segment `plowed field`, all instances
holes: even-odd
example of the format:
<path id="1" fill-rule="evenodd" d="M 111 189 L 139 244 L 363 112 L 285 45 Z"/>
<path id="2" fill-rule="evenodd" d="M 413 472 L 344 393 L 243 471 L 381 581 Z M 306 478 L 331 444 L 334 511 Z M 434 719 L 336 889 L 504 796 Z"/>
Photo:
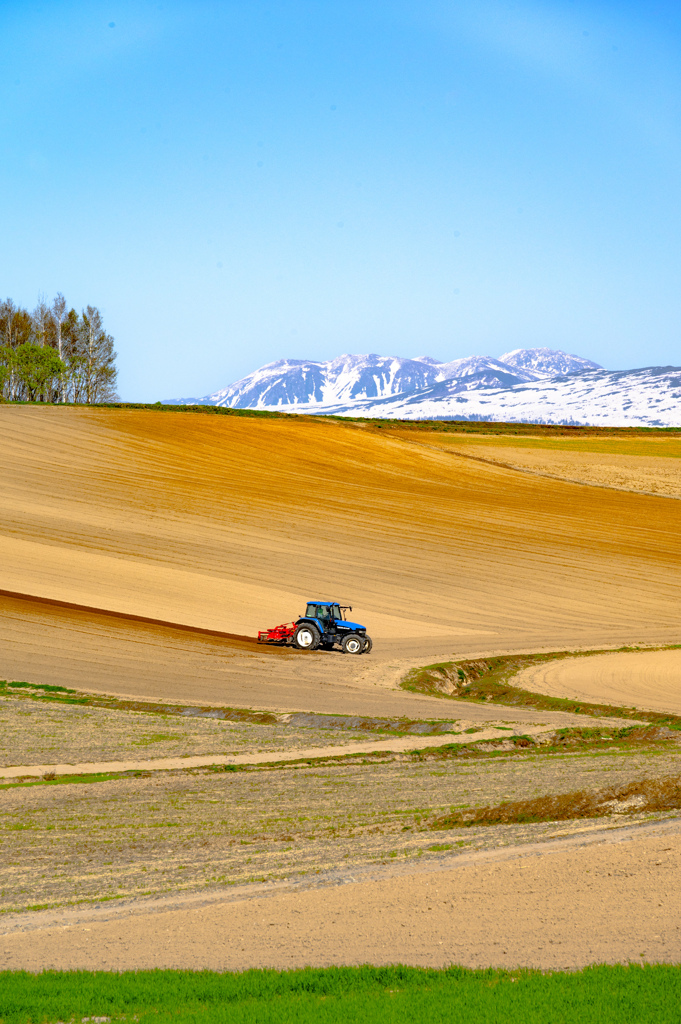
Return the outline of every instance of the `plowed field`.
<path id="1" fill-rule="evenodd" d="M 310 707 L 298 685 L 349 685 L 374 695 L 376 687 L 393 686 L 407 665 L 484 651 L 673 642 L 679 634 L 681 540 L 678 529 L 681 506 L 673 499 L 566 482 L 455 455 L 437 438 L 321 419 L 236 417 L 139 410 L 8 407 L 0 409 L 0 589 L 243 636 L 300 614 L 307 597 L 331 597 L 353 605 L 353 618 L 366 624 L 376 643 L 369 658 L 266 650 L 249 643 L 177 632 L 43 606 L 5 601 L 1 673 L 10 678 L 34 678 L 126 692 L 162 691 L 166 675 L 175 689 L 190 680 L 197 699 L 207 699 L 200 681 L 228 674 L 246 689 L 238 697 L 255 705 L 288 704 L 281 692 L 273 703 L 271 686 L 295 685 L 289 703 Z M 622 460 L 623 439 L 612 456 Z"/>

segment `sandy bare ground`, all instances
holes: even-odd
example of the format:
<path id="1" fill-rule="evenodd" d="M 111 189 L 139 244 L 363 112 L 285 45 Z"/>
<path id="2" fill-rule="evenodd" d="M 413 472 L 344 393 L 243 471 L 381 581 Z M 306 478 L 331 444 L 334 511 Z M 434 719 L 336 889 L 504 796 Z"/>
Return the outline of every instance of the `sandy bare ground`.
<path id="1" fill-rule="evenodd" d="M 336 875 L 315 886 L 309 883 L 264 887 L 215 899 L 112 907 L 5 918 L 0 926 L 0 968 L 109 969 L 173 968 L 239 970 L 254 967 L 294 968 L 309 965 L 402 963 L 438 967 L 454 963 L 469 966 L 530 966 L 545 969 L 575 969 L 594 962 L 681 962 L 681 829 L 678 820 L 663 824 L 616 829 L 589 826 L 579 835 L 531 846 L 444 858 L 434 870 L 433 865 L 375 868 Z"/>
<path id="2" fill-rule="evenodd" d="M 349 603 L 377 640 L 412 644 L 417 652 L 489 644 L 582 639 L 588 645 L 627 634 L 630 642 L 654 640 L 678 630 L 681 550 L 677 503 L 663 498 L 574 485 L 462 459 L 373 431 L 312 418 L 265 420 L 137 411 L 1 408 L 0 588 L 246 635 L 299 614 L 306 598 L 330 593 Z"/>
<path id="3" fill-rule="evenodd" d="M 577 486 L 463 459 L 347 425 L 297 419 L 268 421 L 110 410 L 30 409 L 0 408 L 3 444 L 0 450 L 0 588 L 239 634 L 250 634 L 297 614 L 308 596 L 331 593 L 355 605 L 354 616 L 367 624 L 377 643 L 369 658 L 302 656 L 159 628 L 1 598 L 0 676 L 146 696 L 233 703 L 242 706 L 374 714 L 439 715 L 423 698 L 389 692 L 411 666 L 475 654 L 675 642 L 679 632 L 681 542 L 675 501 Z M 271 461 L 271 450 L 286 450 L 287 459 Z M 322 457 L 331 445 L 335 455 L 331 464 Z"/>
<path id="4" fill-rule="evenodd" d="M 643 494 L 656 494 L 677 499 L 681 498 L 681 441 L 660 439 L 644 441 L 632 438 L 628 446 L 616 441 L 590 441 L 594 451 L 584 450 L 589 442 L 572 442 L 566 439 L 548 441 L 532 438 L 502 438 L 475 436 L 461 441 L 454 434 L 436 439 L 429 439 L 427 443 L 463 456 L 486 460 L 495 465 L 511 467 L 572 482 L 631 491 Z M 634 454 L 639 448 L 655 454 Z M 404 433 L 405 440 L 413 439 L 413 434 Z"/>
<path id="5" fill-rule="evenodd" d="M 553 696 L 579 699 L 648 710 L 681 714 L 681 650 L 675 650 L 604 654 L 586 658 L 568 659 L 528 668 L 514 677 L 514 685 Z"/>
<path id="6" fill-rule="evenodd" d="M 128 697 L 270 710 L 279 712 L 308 711 L 331 714 L 443 719 L 464 717 L 474 725 L 500 719 L 511 723 L 569 725 L 584 723 L 584 717 L 522 708 L 497 710 L 468 702 L 457 712 L 454 702 L 395 689 L 409 667 L 427 662 L 451 660 L 457 653 L 451 646 L 425 645 L 418 641 L 384 641 L 368 656 L 354 658 L 334 652 L 299 652 L 248 645 L 162 627 L 0 596 L 0 678 L 58 685 Z M 517 643 L 516 649 L 527 650 L 527 643 Z"/>

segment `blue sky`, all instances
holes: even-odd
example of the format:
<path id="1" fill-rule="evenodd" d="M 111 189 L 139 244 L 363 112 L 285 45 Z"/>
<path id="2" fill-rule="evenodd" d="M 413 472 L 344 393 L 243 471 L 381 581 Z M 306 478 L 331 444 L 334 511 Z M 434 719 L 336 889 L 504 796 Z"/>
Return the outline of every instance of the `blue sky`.
<path id="1" fill-rule="evenodd" d="M 544 345 L 582 354 L 612 368 L 681 363 L 681 6 L 672 3 L 572 2 L 270 0 L 3 1 L 0 5 L 0 110 L 2 225 L 0 236 L 0 294 L 32 308 L 39 294 L 62 291 L 72 306 L 99 305 L 118 347 L 121 397 L 134 401 L 205 394 L 276 358 L 328 359 L 347 351 L 431 356 L 442 359 Z"/>

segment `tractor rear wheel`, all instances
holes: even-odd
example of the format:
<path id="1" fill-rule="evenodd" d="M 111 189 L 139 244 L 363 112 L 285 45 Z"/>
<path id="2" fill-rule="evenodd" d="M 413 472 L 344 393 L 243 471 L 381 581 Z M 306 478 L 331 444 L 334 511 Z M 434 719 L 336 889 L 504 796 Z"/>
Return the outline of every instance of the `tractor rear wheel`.
<path id="1" fill-rule="evenodd" d="M 363 638 L 356 634 L 349 634 L 344 637 L 342 641 L 341 646 L 343 653 L 360 654 L 363 652 L 364 646 Z"/>
<path id="2" fill-rule="evenodd" d="M 319 632 L 315 626 L 307 623 L 303 623 L 296 628 L 294 633 L 293 640 L 294 644 L 298 649 L 307 650 L 315 650 L 319 645 L 321 637 Z"/>
<path id="3" fill-rule="evenodd" d="M 371 638 L 367 634 L 364 638 L 364 645 L 362 653 L 367 654 L 371 651 L 373 646 Z"/>

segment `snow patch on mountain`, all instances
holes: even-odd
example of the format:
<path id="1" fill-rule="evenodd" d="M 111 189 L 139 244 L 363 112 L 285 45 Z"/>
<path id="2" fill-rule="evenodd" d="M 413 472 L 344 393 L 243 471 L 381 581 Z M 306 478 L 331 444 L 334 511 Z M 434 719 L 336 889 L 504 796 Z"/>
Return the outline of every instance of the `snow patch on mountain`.
<path id="1" fill-rule="evenodd" d="M 681 367 L 648 367 L 629 371 L 594 370 L 499 388 L 476 390 L 465 389 L 466 379 L 450 379 L 423 390 L 376 401 L 358 401 L 348 405 L 327 406 L 323 410 L 310 406 L 296 411 L 344 416 L 400 419 L 442 419 L 633 427 L 681 427 Z"/>

